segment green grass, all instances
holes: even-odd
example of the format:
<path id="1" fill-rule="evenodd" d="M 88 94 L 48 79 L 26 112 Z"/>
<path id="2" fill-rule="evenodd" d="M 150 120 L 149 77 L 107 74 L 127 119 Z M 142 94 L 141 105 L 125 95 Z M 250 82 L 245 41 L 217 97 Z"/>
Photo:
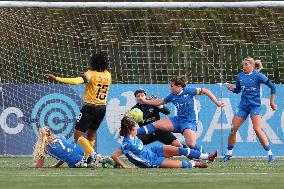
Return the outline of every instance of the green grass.
<path id="1" fill-rule="evenodd" d="M 133 189 L 137 188 L 154 189 L 172 189 L 185 188 L 192 189 L 201 188 L 220 189 L 229 188 L 233 189 L 250 188 L 267 189 L 282 188 L 284 183 L 284 159 L 278 159 L 275 164 L 269 164 L 263 159 L 233 159 L 226 163 L 221 163 L 217 160 L 206 169 L 133 169 L 129 170 L 121 169 L 104 168 L 91 169 L 83 168 L 71 169 L 66 167 L 58 168 L 43 168 L 37 169 L 29 168 L 32 162 L 32 158 L 0 158 L 0 188 L 10 189 L 11 188 L 16 189 L 17 188 L 30 189 L 37 188 L 41 189 L 62 188 L 73 189 L 92 188 L 96 189 L 101 188 L 114 188 Z M 48 158 L 46 166 L 50 165 L 54 159 Z"/>

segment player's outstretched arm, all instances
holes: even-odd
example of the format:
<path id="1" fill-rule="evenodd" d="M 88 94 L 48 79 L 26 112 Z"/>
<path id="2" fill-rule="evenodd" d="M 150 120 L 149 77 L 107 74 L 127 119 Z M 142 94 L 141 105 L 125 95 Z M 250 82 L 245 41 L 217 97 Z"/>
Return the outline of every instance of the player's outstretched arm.
<path id="1" fill-rule="evenodd" d="M 143 104 L 147 104 L 157 106 L 164 105 L 165 103 L 166 102 L 162 99 L 153 99 L 149 100 L 145 99 L 142 99 L 140 103 Z"/>
<path id="2" fill-rule="evenodd" d="M 127 169 L 131 168 L 131 167 L 124 163 L 120 157 L 123 153 L 122 152 L 121 150 L 116 150 L 111 156 L 111 157 L 117 164 L 123 168 Z"/>
<path id="3" fill-rule="evenodd" d="M 202 93 L 206 95 L 219 107 L 223 107 L 224 105 L 224 103 L 223 102 L 218 100 L 210 90 L 205 88 L 202 88 Z"/>
<path id="4" fill-rule="evenodd" d="M 72 85 L 83 84 L 84 82 L 84 81 L 83 77 L 69 78 L 65 78 L 57 77 L 53 74 L 45 74 L 45 77 L 49 79 L 53 79 L 52 80 L 67 84 L 74 84 Z"/>
<path id="5" fill-rule="evenodd" d="M 35 168 L 39 168 L 43 167 L 44 163 L 44 159 L 38 159 L 34 164 L 33 162 L 32 167 Z"/>

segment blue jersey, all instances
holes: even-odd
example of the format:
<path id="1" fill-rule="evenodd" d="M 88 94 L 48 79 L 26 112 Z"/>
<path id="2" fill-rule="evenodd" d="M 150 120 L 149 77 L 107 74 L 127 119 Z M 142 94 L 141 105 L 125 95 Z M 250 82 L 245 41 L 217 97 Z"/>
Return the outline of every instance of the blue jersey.
<path id="1" fill-rule="evenodd" d="M 129 136 L 125 136 L 122 143 L 121 148 L 122 152 L 125 154 L 129 161 L 135 164 L 136 166 L 144 168 L 155 167 L 159 167 L 165 158 L 163 156 L 163 151 L 161 146 L 159 147 L 154 147 L 150 148 L 144 147 L 143 143 L 142 142 L 138 137 L 130 138 Z"/>
<path id="2" fill-rule="evenodd" d="M 58 159 L 67 163 L 69 167 L 74 167 L 76 163 L 78 163 L 83 157 L 84 150 L 78 145 L 74 143 L 70 143 L 64 136 L 57 136 L 53 139 L 52 143 L 48 144 L 46 148 L 48 153 L 52 156 Z"/>
<path id="3" fill-rule="evenodd" d="M 264 75 L 254 70 L 254 71 L 248 74 L 242 72 L 238 74 L 236 82 L 236 86 L 234 90 L 234 93 L 240 93 L 242 90 L 241 101 L 239 107 L 249 108 L 251 107 L 260 106 L 261 104 L 261 84 L 265 84 L 268 80 L 268 78 Z"/>
<path id="4" fill-rule="evenodd" d="M 164 98 L 165 103 L 172 102 L 175 106 L 177 109 L 177 116 L 183 120 L 190 121 L 196 121 L 194 122 L 198 123 L 198 114 L 197 107 L 195 101 L 195 95 L 200 95 L 201 93 L 201 89 L 199 88 L 190 87 L 186 87 L 178 94 L 170 93 L 168 96 Z"/>

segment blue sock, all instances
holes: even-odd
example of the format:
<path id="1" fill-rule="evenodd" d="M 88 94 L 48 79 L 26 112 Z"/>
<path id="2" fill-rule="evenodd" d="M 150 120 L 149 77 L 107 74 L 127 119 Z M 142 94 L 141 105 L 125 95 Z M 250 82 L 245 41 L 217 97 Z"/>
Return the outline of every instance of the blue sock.
<path id="1" fill-rule="evenodd" d="M 186 160 L 182 160 L 182 167 L 180 168 L 192 168 L 193 166 L 191 162 Z"/>
<path id="2" fill-rule="evenodd" d="M 199 159 L 201 154 L 200 152 L 193 149 L 187 148 L 179 148 L 179 156 L 183 156 L 182 155 L 187 157 Z"/>
<path id="3" fill-rule="evenodd" d="M 137 130 L 137 133 L 138 135 L 143 134 L 148 134 L 152 133 L 156 131 L 156 128 L 152 125 L 154 124 L 149 124 L 147 125 L 142 127 Z"/>
<path id="4" fill-rule="evenodd" d="M 268 155 L 273 155 L 273 154 L 270 148 L 270 145 L 266 146 L 263 146 L 266 151 Z"/>
<path id="5" fill-rule="evenodd" d="M 266 151 L 269 151 L 270 149 L 270 145 L 266 146 L 263 146 Z"/>
<path id="6" fill-rule="evenodd" d="M 206 153 L 203 147 L 202 146 L 201 144 L 200 147 L 197 143 L 194 148 L 191 148 L 202 153 Z"/>
<path id="7" fill-rule="evenodd" d="M 227 149 L 229 150 L 233 150 L 234 146 L 228 146 Z"/>

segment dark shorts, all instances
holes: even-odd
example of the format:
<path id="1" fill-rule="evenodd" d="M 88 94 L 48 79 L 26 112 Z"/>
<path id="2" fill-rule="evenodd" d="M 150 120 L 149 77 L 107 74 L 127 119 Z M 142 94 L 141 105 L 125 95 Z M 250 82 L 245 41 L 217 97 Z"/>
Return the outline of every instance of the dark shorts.
<path id="1" fill-rule="evenodd" d="M 171 132 L 157 130 L 153 133 L 144 135 L 137 135 L 137 136 L 143 143 L 145 145 L 152 143 L 156 141 L 158 141 L 166 145 L 171 145 L 173 141 L 177 139 Z"/>
<path id="2" fill-rule="evenodd" d="M 105 116 L 106 112 L 106 105 L 96 105 L 92 106 L 88 105 L 84 105 L 80 111 L 80 113 L 77 119 L 75 129 L 82 132 L 86 132 L 89 129 L 95 130 L 96 131 L 99 127 Z"/>

